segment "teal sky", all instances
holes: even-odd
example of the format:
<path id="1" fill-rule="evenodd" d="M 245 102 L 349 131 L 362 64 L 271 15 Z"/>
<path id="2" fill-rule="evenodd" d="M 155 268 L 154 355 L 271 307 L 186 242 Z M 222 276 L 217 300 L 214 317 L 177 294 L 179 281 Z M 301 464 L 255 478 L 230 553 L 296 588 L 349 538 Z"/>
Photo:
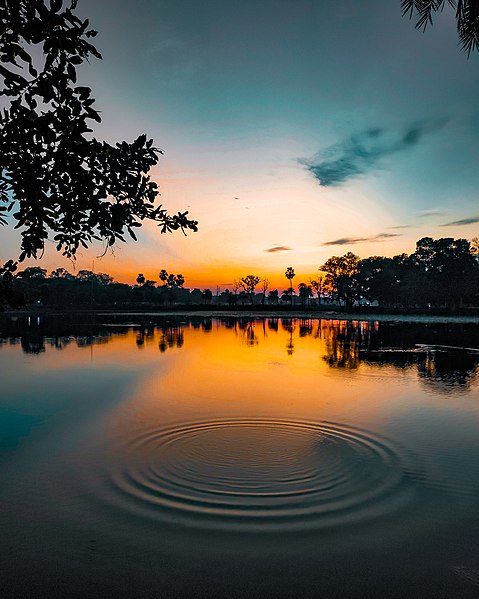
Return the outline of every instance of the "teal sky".
<path id="1" fill-rule="evenodd" d="M 198 235 L 160 237 L 154 227 L 146 226 L 139 243 L 122 247 L 115 257 L 106 257 L 100 270 L 108 270 L 124 280 L 150 268 L 152 278 L 160 267 L 183 270 L 191 282 L 209 286 L 251 271 L 280 277 L 289 264 L 300 273 L 313 274 L 327 257 L 351 250 L 362 256 L 414 251 L 414 242 L 423 235 L 473 237 L 479 233 L 479 207 L 477 202 L 479 143 L 479 55 L 468 59 L 459 47 L 452 10 L 446 9 L 424 35 L 414 29 L 414 23 L 401 17 L 400 0 L 242 0 L 206 0 L 201 2 L 180 0 L 80 0 L 78 9 L 100 33 L 94 42 L 104 57 L 82 70 L 82 77 L 92 88 L 104 121 L 95 134 L 114 141 L 147 132 L 166 153 L 156 173 L 167 209 L 186 209 L 201 222 Z M 53 265 L 62 262 L 50 251 L 45 259 Z M 79 262 L 91 260 L 96 251 L 79 257 Z M 467 219 L 471 223 L 440 226 Z"/>

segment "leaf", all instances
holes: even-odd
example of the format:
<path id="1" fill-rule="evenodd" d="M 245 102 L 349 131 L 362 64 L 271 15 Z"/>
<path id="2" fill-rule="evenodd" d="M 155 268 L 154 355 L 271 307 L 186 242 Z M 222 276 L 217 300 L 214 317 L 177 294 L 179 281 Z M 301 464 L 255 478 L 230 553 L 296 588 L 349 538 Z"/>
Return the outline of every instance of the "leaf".
<path id="1" fill-rule="evenodd" d="M 63 4 L 62 0 L 50 0 L 50 7 L 52 12 L 56 13 L 61 9 Z"/>

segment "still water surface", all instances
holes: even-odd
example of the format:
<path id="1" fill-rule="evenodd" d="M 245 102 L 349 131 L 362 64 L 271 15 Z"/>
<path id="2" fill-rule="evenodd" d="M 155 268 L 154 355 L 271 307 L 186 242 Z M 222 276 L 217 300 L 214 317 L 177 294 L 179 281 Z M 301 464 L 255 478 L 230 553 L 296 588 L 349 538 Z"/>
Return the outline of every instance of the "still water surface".
<path id="1" fill-rule="evenodd" d="M 479 597 L 479 324 L 402 323 L 285 319 L 161 319 L 144 327 L 127 323 L 72 325 L 64 322 L 6 321 L 1 325 L 0 462 L 1 595 L 20 597 L 297 597 Z"/>

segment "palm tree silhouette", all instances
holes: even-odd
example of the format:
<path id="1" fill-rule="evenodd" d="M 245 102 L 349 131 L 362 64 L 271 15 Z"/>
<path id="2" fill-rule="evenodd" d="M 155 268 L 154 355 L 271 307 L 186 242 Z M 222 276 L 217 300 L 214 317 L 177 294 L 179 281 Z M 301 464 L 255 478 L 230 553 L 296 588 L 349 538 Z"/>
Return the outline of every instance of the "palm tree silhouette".
<path id="1" fill-rule="evenodd" d="M 293 303 L 293 293 L 292 280 L 295 276 L 295 273 L 293 268 L 291 267 L 287 267 L 285 274 L 286 277 L 290 283 L 290 292 L 291 306 Z"/>

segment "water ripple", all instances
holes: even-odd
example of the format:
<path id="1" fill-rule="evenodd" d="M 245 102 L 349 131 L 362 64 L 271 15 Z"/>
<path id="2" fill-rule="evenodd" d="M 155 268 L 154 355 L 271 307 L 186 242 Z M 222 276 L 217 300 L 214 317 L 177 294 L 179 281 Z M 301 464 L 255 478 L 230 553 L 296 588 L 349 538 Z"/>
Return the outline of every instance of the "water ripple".
<path id="1" fill-rule="evenodd" d="M 386 439 L 366 431 L 331 422 L 318 423 L 286 420 L 246 419 L 189 423 L 171 428 L 144 430 L 137 436 L 124 441 L 106 467 L 102 492 L 113 505 L 153 518 L 208 526 L 275 529 L 330 526 L 373 518 L 396 509 L 409 501 L 414 487 L 412 481 L 417 470 L 409 455 Z"/>

